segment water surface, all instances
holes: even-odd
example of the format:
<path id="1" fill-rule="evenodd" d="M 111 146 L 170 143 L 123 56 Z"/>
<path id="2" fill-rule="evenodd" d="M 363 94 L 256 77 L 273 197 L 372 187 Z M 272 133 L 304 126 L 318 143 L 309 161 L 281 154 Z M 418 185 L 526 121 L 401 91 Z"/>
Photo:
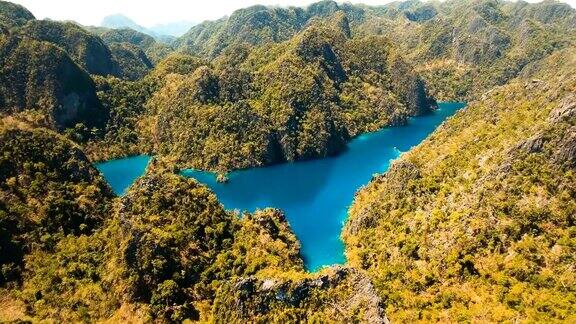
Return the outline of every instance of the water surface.
<path id="1" fill-rule="evenodd" d="M 110 185 L 116 195 L 123 195 L 131 184 L 144 173 L 149 161 L 151 157 L 147 155 L 140 155 L 121 159 L 111 160 L 95 164 L 96 167 Z"/>
<path id="2" fill-rule="evenodd" d="M 418 144 L 448 117 L 465 105 L 461 103 L 441 103 L 439 109 L 433 113 L 425 116 L 411 118 L 406 126 L 387 128 L 377 132 L 361 135 L 350 142 L 346 151 L 336 157 L 302 162 L 282 164 L 268 167 L 236 171 L 229 175 L 230 183 L 222 184 L 216 182 L 215 174 L 191 169 L 182 171 L 183 175 L 194 178 L 210 187 L 215 193 L 225 208 L 251 212 L 259 208 L 271 207 L 283 209 L 292 228 L 301 243 L 303 257 L 308 270 L 315 271 L 324 266 L 345 263 L 344 248 L 340 235 L 347 214 L 347 210 L 353 199 L 355 192 L 363 185 L 367 184 L 374 174 L 385 172 L 393 159 L 397 158 L 399 154 Z"/>

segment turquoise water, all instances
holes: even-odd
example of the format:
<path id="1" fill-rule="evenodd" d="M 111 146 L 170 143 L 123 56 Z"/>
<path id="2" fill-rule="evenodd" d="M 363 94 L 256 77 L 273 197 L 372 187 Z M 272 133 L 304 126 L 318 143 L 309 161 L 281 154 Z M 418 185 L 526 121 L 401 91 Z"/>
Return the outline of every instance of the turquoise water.
<path id="1" fill-rule="evenodd" d="M 368 183 L 373 175 L 387 170 L 391 161 L 423 140 L 448 117 L 465 105 L 461 103 L 441 103 L 438 110 L 431 114 L 410 119 L 407 126 L 387 128 L 377 132 L 361 135 L 350 142 L 346 151 L 335 157 L 330 158 L 236 171 L 229 175 L 229 183 L 223 184 L 216 182 L 215 174 L 190 169 L 182 171 L 183 175 L 194 178 L 210 187 L 227 209 L 253 211 L 259 208 L 270 207 L 278 208 L 284 211 L 293 230 L 301 243 L 301 252 L 308 270 L 315 271 L 324 266 L 345 263 L 344 248 L 340 235 L 347 214 L 347 210 L 353 199 L 355 192 L 362 186 Z"/>
<path id="2" fill-rule="evenodd" d="M 96 167 L 110 185 L 116 195 L 123 195 L 130 185 L 140 176 L 144 173 L 149 161 L 151 157 L 147 155 L 140 155 L 132 157 L 108 161 L 95 164 Z"/>

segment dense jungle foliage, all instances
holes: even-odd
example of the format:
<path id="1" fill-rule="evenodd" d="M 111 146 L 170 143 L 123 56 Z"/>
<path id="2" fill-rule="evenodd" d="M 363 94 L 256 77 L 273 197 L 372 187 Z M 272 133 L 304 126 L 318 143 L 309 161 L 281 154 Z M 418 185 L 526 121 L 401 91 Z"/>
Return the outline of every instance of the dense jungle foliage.
<path id="1" fill-rule="evenodd" d="M 188 33 L 176 41 L 175 45 L 181 50 L 199 55 L 218 56 L 228 47 L 244 43 L 259 45 L 285 41 L 318 20 L 339 13 L 348 17 L 352 36 L 373 35 L 384 35 L 395 41 L 403 54 L 413 61 L 431 87 L 432 93 L 438 100 L 458 100 L 475 98 L 496 85 L 501 85 L 513 78 L 527 65 L 543 58 L 555 50 L 565 47 L 574 42 L 574 32 L 576 28 L 576 15 L 570 5 L 549 0 L 534 4 L 523 2 L 508 2 L 496 0 L 451 0 L 439 2 L 408 1 L 373 7 L 360 5 L 338 4 L 332 1 L 322 1 L 305 8 L 283 8 L 256 6 L 236 11 L 230 17 L 203 23 L 193 27 Z"/>
<path id="2" fill-rule="evenodd" d="M 107 322 L 180 322 L 186 319 L 207 322 L 413 322 L 443 321 L 576 322 L 575 232 L 576 102 L 576 9 L 550 0 L 535 4 L 489 0 L 453 0 L 440 2 L 405 1 L 377 7 L 321 1 L 305 8 L 252 6 L 216 21 L 200 23 L 174 42 L 162 43 L 135 30 L 86 27 L 70 22 L 38 20 L 24 7 L 0 0 L 0 321 Z M 469 101 L 469 106 L 455 115 L 419 146 L 400 157 L 386 174 L 378 176 L 358 192 L 343 233 L 348 263 L 309 274 L 304 268 L 298 241 L 281 211 L 268 208 L 249 215 L 226 211 L 207 187 L 177 174 L 181 167 L 193 167 L 221 172 L 282 162 L 323 157 L 339 153 L 353 136 L 406 122 L 408 117 L 426 113 L 435 107 L 435 99 Z M 101 160 L 145 153 L 155 155 L 146 172 L 123 197 L 116 197 L 91 163 Z"/>
<path id="3" fill-rule="evenodd" d="M 480 101 L 474 102 L 446 123 L 418 147 L 401 157 L 385 175 L 379 176 L 357 194 L 344 234 L 349 264 L 367 271 L 380 295 L 385 299 L 387 316 L 399 322 L 427 321 L 512 321 L 520 319 L 529 322 L 574 321 L 576 313 L 576 277 L 573 270 L 576 253 L 576 77 L 576 52 L 571 48 L 551 56 L 527 76 L 495 89 Z"/>
<path id="4" fill-rule="evenodd" d="M 165 78 L 163 86 L 152 95 L 147 107 L 155 113 L 154 136 L 158 154 L 170 157 L 172 162 L 183 166 L 224 171 L 239 168 L 334 155 L 342 150 L 349 138 L 364 132 L 377 130 L 385 126 L 404 123 L 407 117 L 429 112 L 436 104 L 427 94 L 423 82 L 386 39 L 377 37 L 349 40 L 343 30 L 336 30 L 319 24 L 308 28 L 288 42 L 255 50 L 244 47 L 229 49 L 212 64 L 199 67 L 187 75 L 171 75 Z"/>
<path id="5" fill-rule="evenodd" d="M 0 37 L 0 114 L 15 114 L 24 113 L 28 115 L 35 115 L 30 119 L 37 119 L 55 129 L 62 130 L 66 128 L 73 128 L 78 124 L 82 124 L 84 128 L 101 127 L 107 122 L 107 110 L 103 108 L 96 94 L 94 83 L 88 74 L 73 62 L 67 54 L 57 47 L 48 43 L 11 35 L 4 37 Z"/>
<path id="6" fill-rule="evenodd" d="M 20 279 L 25 254 L 35 250 L 52 251 L 59 240 L 68 235 L 89 234 L 108 217 L 110 204 L 113 194 L 108 186 L 78 146 L 51 131 L 33 127 L 9 117 L 0 122 L 0 203 L 0 262 L 1 266 L 0 284 Z"/>
<path id="7" fill-rule="evenodd" d="M 112 199 L 110 190 L 90 164 L 77 160 L 61 161 L 38 155 L 38 159 L 50 164 L 26 162 L 21 166 L 6 160 L 2 164 L 21 170 L 18 178 L 8 174 L 7 188 L 1 190 L 2 197 L 9 198 L 0 210 L 2 231 L 2 277 L 0 320 L 25 319 L 68 321 L 92 321 L 106 319 L 110 321 L 179 321 L 186 319 L 209 321 L 248 318 L 249 314 L 237 313 L 242 309 L 228 308 L 230 302 L 246 305 L 270 303 L 275 295 L 286 294 L 286 299 L 280 299 L 272 314 L 262 309 L 260 316 L 270 319 L 303 319 L 322 310 L 330 314 L 331 309 L 326 309 L 327 301 L 357 317 L 383 322 L 386 318 L 367 276 L 352 270 L 328 270 L 314 275 L 304 272 L 298 243 L 281 212 L 270 209 L 242 215 L 225 211 L 212 192 L 195 181 L 176 175 L 154 162 L 147 175 L 138 180 L 123 198 Z M 48 140 L 60 141 L 52 154 L 82 154 L 66 148 L 72 142 L 47 130 L 26 131 L 26 125 L 10 120 L 2 123 L 8 137 L 13 131 L 38 133 L 46 137 L 20 136 L 28 145 L 5 141 L 19 149 L 25 147 L 38 150 Z M 268 299 L 262 301 L 258 292 L 230 282 L 231 277 L 252 282 L 250 288 L 267 290 Z M 18 185 L 31 175 L 36 177 L 28 187 Z M 53 202 L 47 210 L 37 202 L 43 199 Z M 66 206 L 71 211 L 60 215 L 57 209 Z M 42 219 L 34 219 L 39 211 L 45 214 Z M 23 195 L 28 198 L 23 203 L 17 197 Z M 32 152 L 25 152 L 24 157 L 34 156 Z M 37 189 L 39 180 L 45 185 Z"/>

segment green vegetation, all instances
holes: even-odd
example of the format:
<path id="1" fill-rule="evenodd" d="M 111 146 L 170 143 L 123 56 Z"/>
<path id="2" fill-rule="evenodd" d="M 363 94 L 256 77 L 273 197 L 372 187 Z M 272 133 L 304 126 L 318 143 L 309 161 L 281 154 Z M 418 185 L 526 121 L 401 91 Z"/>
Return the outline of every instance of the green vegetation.
<path id="1" fill-rule="evenodd" d="M 323 322 L 327 321 L 344 322 L 389 323 L 380 304 L 380 300 L 367 277 L 357 270 L 340 267 L 333 267 L 318 275 L 294 277 L 286 274 L 263 278 L 251 277 L 233 280 L 223 285 L 214 302 L 214 317 L 219 320 L 226 320 L 239 323 L 248 321 L 261 322 Z"/>
<path id="2" fill-rule="evenodd" d="M 421 3 L 417 1 L 387 5 L 385 10 L 367 9 L 366 19 L 353 28 L 353 32 L 382 34 L 397 40 L 400 48 L 412 60 L 430 85 L 433 94 L 440 100 L 476 99 L 494 86 L 502 85 L 518 75 L 523 68 L 545 57 L 554 51 L 574 44 L 574 31 L 576 27 L 576 13 L 569 5 L 552 1 L 530 4 L 524 2 L 514 3 L 491 0 L 455 0 L 438 3 Z M 420 18 L 414 19 L 414 13 L 422 12 Z"/>
<path id="3" fill-rule="evenodd" d="M 0 230 L 2 234 L 0 242 L 0 285 L 20 278 L 24 255 L 33 251 L 52 251 L 57 242 L 67 235 L 89 234 L 108 216 L 112 192 L 108 186 L 78 147 L 62 137 L 47 130 L 32 128 L 11 118 L 0 121 L 0 198 Z"/>
<path id="4" fill-rule="evenodd" d="M 336 3 L 332 1 L 322 1 L 305 8 L 275 8 L 256 6 L 236 11 L 228 18 L 196 25 L 185 35 L 176 41 L 179 50 L 215 58 L 228 48 L 243 44 L 261 45 L 286 41 L 316 21 L 343 14 L 349 21 L 351 34 L 354 38 L 369 35 L 383 35 L 393 39 L 403 54 L 417 65 L 417 70 L 422 71 L 431 87 L 433 95 L 442 100 L 473 99 L 495 86 L 504 84 L 516 76 L 527 65 L 545 57 L 557 49 L 565 48 L 574 42 L 574 31 L 576 27 L 576 13 L 569 5 L 552 1 L 544 1 L 537 4 L 519 3 L 491 0 L 454 0 L 450 1 L 423 3 L 419 1 L 396 2 L 384 6 L 374 7 Z M 439 78 L 439 74 L 450 78 Z"/>
<path id="5" fill-rule="evenodd" d="M 198 68 L 189 75 L 168 75 L 163 84 L 148 103 L 149 109 L 156 113 L 155 137 L 159 154 L 182 166 L 223 171 L 280 162 L 329 156 L 340 152 L 349 138 L 364 132 L 377 130 L 387 125 L 404 123 L 407 117 L 428 112 L 436 104 L 427 95 L 423 82 L 386 39 L 376 37 L 353 40 L 347 39 L 345 30 L 337 30 L 318 24 L 307 29 L 288 42 L 252 50 L 246 46 L 230 48 L 212 64 Z"/>
<path id="6" fill-rule="evenodd" d="M 254 45 L 261 45 L 286 41 L 320 18 L 328 18 L 339 12 L 345 12 L 349 19 L 357 20 L 362 18 L 365 9 L 348 4 L 339 5 L 333 1 L 321 1 L 304 8 L 290 7 L 286 8 L 274 7 L 268 7 L 257 5 L 235 11 L 230 17 L 220 19 L 216 21 L 207 21 L 192 27 L 189 32 L 176 40 L 174 44 L 179 50 L 209 57 L 215 57 L 219 55 L 227 48 L 245 44 Z"/>
<path id="7" fill-rule="evenodd" d="M 120 69 L 119 74 L 123 76 L 123 78 L 130 80 L 137 80 L 145 76 L 153 66 L 152 62 L 148 58 L 144 52 L 137 46 L 127 43 L 112 43 L 109 47 Z"/>
<path id="8" fill-rule="evenodd" d="M 109 78 L 95 77 L 97 93 L 105 109 L 109 111 L 109 118 L 104 130 L 104 136 L 93 138 L 84 146 L 86 153 L 90 156 L 92 160 L 103 160 L 113 157 L 129 155 L 135 155 L 152 151 L 151 137 L 148 133 L 149 127 L 146 126 L 146 122 L 142 117 L 145 113 L 144 104 L 152 91 L 150 84 L 145 81 L 132 82 L 122 80 L 115 78 Z"/>
<path id="9" fill-rule="evenodd" d="M 486 0 L 453 0 L 442 2 L 399 2 L 377 7 L 321 1 L 306 8 L 249 7 L 217 21 L 202 23 L 174 43 L 175 49 L 130 29 L 83 28 L 73 23 L 39 21 L 23 7 L 0 0 L 0 305 L 0 321 L 113 322 L 179 322 L 187 319 L 208 322 L 388 322 L 423 322 L 436 321 L 575 322 L 576 202 L 576 77 L 576 10 L 552 0 L 534 4 Z M 357 193 L 344 233 L 348 265 L 305 273 L 299 244 L 281 211 L 268 209 L 242 215 L 226 211 L 206 187 L 176 174 L 182 166 L 221 171 L 339 154 L 349 139 L 362 133 L 404 123 L 408 117 L 426 113 L 436 105 L 433 98 L 472 101 L 419 146 L 401 157 L 391 168 Z M 143 153 L 156 155 L 145 175 L 122 197 L 116 198 L 90 162 Z"/>
<path id="10" fill-rule="evenodd" d="M 229 280 L 233 279 L 239 282 L 260 280 L 267 281 L 263 286 L 270 298 L 274 298 L 273 290 L 286 291 L 287 297 L 278 297 L 278 303 L 271 312 L 261 311 L 260 315 L 270 319 L 303 318 L 321 309 L 324 315 L 316 314 L 317 318 L 334 315 L 333 304 L 359 317 L 382 319 L 383 315 L 378 299 L 366 277 L 352 270 L 330 270 L 314 275 L 303 273 L 303 263 L 299 255 L 299 245 L 281 212 L 270 209 L 240 216 L 225 211 L 210 191 L 196 182 L 170 173 L 155 160 L 146 176 L 137 181 L 126 196 L 116 200 L 113 210 L 105 220 L 100 219 L 96 226 L 81 227 L 84 231 L 52 234 L 49 246 L 21 249 L 20 260 L 2 260 L 6 280 L 12 280 L 15 273 L 20 273 L 14 264 L 20 264 L 23 269 L 20 290 L 6 290 L 5 303 L 18 305 L 10 313 L 0 312 L 0 319 L 33 317 L 38 320 L 77 321 L 92 321 L 100 319 L 174 322 L 188 319 L 209 321 L 220 320 L 237 320 L 246 316 L 237 312 L 243 309 L 228 308 L 227 300 L 248 305 L 252 303 L 267 303 L 255 295 L 236 296 L 227 291 L 239 288 Z M 30 236 L 37 231 L 43 233 L 62 221 L 49 218 L 25 234 Z M 82 193 L 78 200 L 96 201 L 92 196 Z M 89 210 L 94 213 L 111 204 L 105 203 Z M 2 250 L 16 248 L 3 242 Z M 281 308 L 288 308 L 292 314 L 289 318 Z M 15 238 L 10 244 L 21 242 Z M 31 238 L 25 237 L 26 241 L 32 243 Z M 11 227 L 3 224 L 3 230 Z M 274 283 L 269 287 L 271 277 Z"/>
<path id="11" fill-rule="evenodd" d="M 502 321 L 525 320 L 531 322 L 574 321 L 576 293 L 573 269 L 576 248 L 574 215 L 576 211 L 575 145 L 576 105 L 575 51 L 571 48 L 555 54 L 540 64 L 540 69 L 527 76 L 495 89 L 481 100 L 473 103 L 445 124 L 425 142 L 402 157 L 386 174 L 375 179 L 357 195 L 343 236 L 347 247 L 347 256 L 351 265 L 367 271 L 380 295 L 384 297 L 387 315 L 394 321 Z"/>
<path id="12" fill-rule="evenodd" d="M 144 52 L 150 61 L 156 64 L 172 52 L 172 49 L 166 45 L 160 44 L 152 37 L 142 33 L 129 29 L 112 29 L 100 34 L 100 36 L 104 42 L 110 46 L 112 46 L 117 43 L 128 43 L 138 47 Z"/>
<path id="13" fill-rule="evenodd" d="M 80 68 L 60 49 L 48 43 L 14 36 L 0 38 L 0 112 L 6 114 L 38 112 L 36 119 L 40 119 L 41 123 L 60 130 L 82 124 L 82 128 L 89 128 L 102 126 L 107 118 L 107 111 L 103 109 L 96 95 L 94 84 L 89 75 Z"/>
<path id="14" fill-rule="evenodd" d="M 23 37 L 28 37 L 39 41 L 43 41 L 51 43 L 61 48 L 79 65 L 91 74 L 102 75 L 117 75 L 117 68 L 113 59 L 112 54 L 100 38 L 87 32 L 75 23 L 68 22 L 64 23 L 47 20 L 32 20 L 18 30 L 17 34 Z"/>
<path id="15" fill-rule="evenodd" d="M 19 5 L 9 2 L 4 1 L 0 1 L 0 27 L 8 29 L 18 26 L 22 26 L 27 22 L 35 19 L 32 13 L 25 8 Z"/>

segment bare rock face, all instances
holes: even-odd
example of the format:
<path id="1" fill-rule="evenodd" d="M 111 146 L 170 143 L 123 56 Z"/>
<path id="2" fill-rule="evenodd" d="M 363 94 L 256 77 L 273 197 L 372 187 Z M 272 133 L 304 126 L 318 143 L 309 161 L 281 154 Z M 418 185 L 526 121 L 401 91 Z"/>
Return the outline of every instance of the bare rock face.
<path id="1" fill-rule="evenodd" d="M 555 123 L 563 121 L 567 121 L 576 117 L 576 95 L 572 94 L 567 96 L 562 100 L 561 104 L 550 113 L 548 119 L 549 123 Z"/>
<path id="2" fill-rule="evenodd" d="M 237 279 L 225 285 L 219 293 L 214 305 L 214 316 L 224 321 L 244 321 L 248 320 L 265 321 L 282 321 L 286 320 L 295 321 L 310 320 L 355 321 L 371 323 L 389 323 L 384 311 L 380 297 L 376 295 L 373 287 L 368 278 L 358 270 L 338 266 L 326 270 L 321 274 L 301 279 L 270 278 L 262 279 L 251 277 Z"/>
<path id="3" fill-rule="evenodd" d="M 576 126 L 574 126 L 576 119 L 576 97 L 573 93 L 565 97 L 556 108 L 551 111 L 547 119 L 548 125 L 545 130 L 519 143 L 513 150 L 522 150 L 530 154 L 541 153 L 545 154 L 555 166 L 572 168 L 576 167 Z"/>
<path id="4" fill-rule="evenodd" d="M 553 156 L 553 160 L 558 164 L 567 166 L 572 168 L 576 168 L 576 126 L 572 126 L 566 131 L 561 139 L 558 144 L 557 150 Z"/>
<path id="5" fill-rule="evenodd" d="M 519 144 L 519 148 L 526 150 L 528 153 L 532 153 L 541 152 L 542 149 L 544 144 L 544 140 L 543 135 L 539 134 L 530 138 L 530 139 L 526 140 Z"/>
<path id="6" fill-rule="evenodd" d="M 552 159 L 555 164 L 571 168 L 576 167 L 576 126 L 573 125 L 576 123 L 576 94 L 569 94 L 561 101 L 557 108 L 553 109 L 548 118 L 548 121 L 551 125 L 552 129 L 556 130 L 553 134 L 557 134 L 558 138 L 553 145 L 553 152 Z"/>

